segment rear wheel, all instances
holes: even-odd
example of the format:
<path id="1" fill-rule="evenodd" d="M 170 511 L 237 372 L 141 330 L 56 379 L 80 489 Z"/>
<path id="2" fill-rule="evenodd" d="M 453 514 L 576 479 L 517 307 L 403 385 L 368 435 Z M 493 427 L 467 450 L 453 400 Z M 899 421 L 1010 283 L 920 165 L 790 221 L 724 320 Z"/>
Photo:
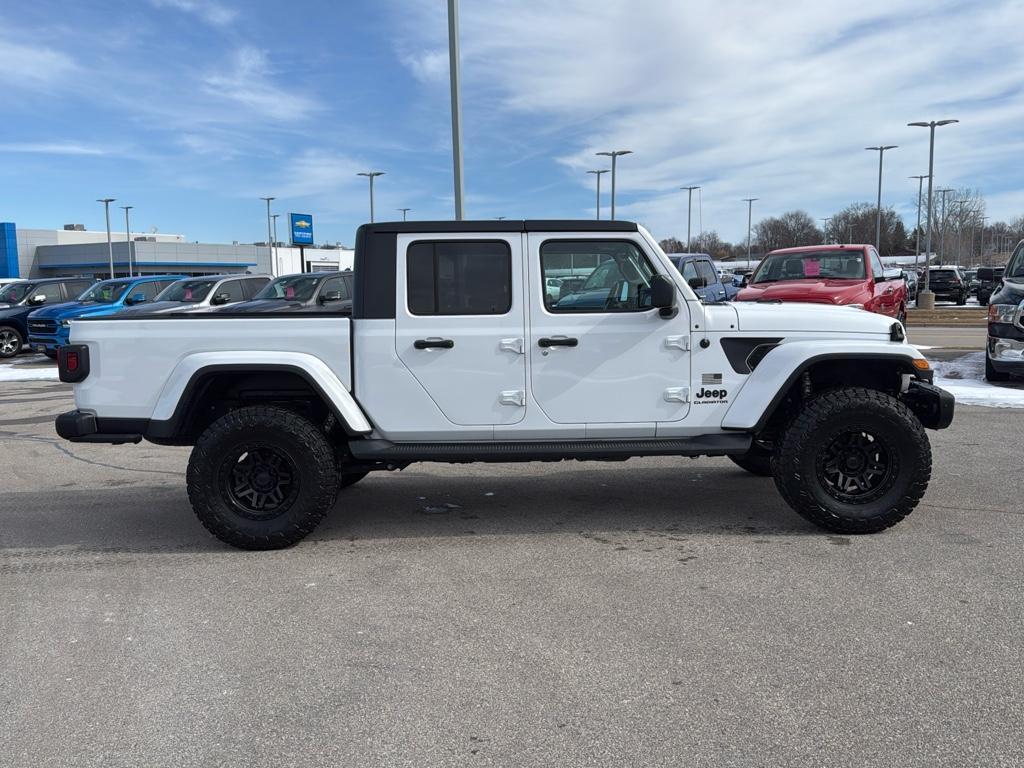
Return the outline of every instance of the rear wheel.
<path id="1" fill-rule="evenodd" d="M 957 298 L 956 303 L 961 306 L 966 305 L 967 301 L 967 294 L 960 294 Z"/>
<path id="2" fill-rule="evenodd" d="M 900 307 L 897 315 L 897 319 L 902 325 L 906 326 L 907 317 L 906 310 L 906 305 Z"/>
<path id="3" fill-rule="evenodd" d="M 996 370 L 986 352 L 985 363 L 985 377 L 988 382 L 1007 382 L 1010 378 L 1010 374 Z"/>
<path id="4" fill-rule="evenodd" d="M 931 452 L 927 436 L 919 420 L 903 403 L 890 395 L 874 390 L 850 387 L 827 391 L 809 402 L 790 424 L 782 437 L 775 462 L 775 482 L 782 496 L 796 512 L 819 527 L 838 533 L 857 534 L 878 532 L 897 523 L 913 511 L 927 489 L 931 471 Z"/>
<path id="5" fill-rule="evenodd" d="M 738 466 L 754 475 L 768 477 L 772 476 L 771 457 L 772 455 L 770 451 L 756 444 L 752 444 L 747 453 L 740 455 L 730 455 L 729 458 Z"/>
<path id="6" fill-rule="evenodd" d="M 275 549 L 293 545 L 311 532 L 333 505 L 339 485 L 332 446 L 323 433 L 302 416 L 281 408 L 265 406 L 253 406 L 232 411 L 215 422 L 200 436 L 190 457 L 187 474 L 188 494 L 195 513 L 206 528 L 221 540 L 239 548 L 256 550 Z"/>
<path id="7" fill-rule="evenodd" d="M 11 358 L 20 353 L 23 345 L 23 338 L 17 329 L 10 326 L 0 326 L 0 358 Z"/>

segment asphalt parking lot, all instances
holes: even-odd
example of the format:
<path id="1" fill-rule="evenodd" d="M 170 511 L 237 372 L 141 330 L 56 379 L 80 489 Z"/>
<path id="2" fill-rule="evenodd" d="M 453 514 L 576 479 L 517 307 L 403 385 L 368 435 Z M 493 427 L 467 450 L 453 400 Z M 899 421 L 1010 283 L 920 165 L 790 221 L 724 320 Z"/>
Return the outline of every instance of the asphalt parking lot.
<path id="1" fill-rule="evenodd" d="M 636 459 L 623 463 L 466 466 L 425 465 L 372 477 L 344 492 L 333 513 L 309 540 L 288 551 L 244 554 L 211 539 L 189 510 L 183 478 L 188 448 L 72 445 L 55 439 L 51 418 L 71 406 L 70 388 L 50 380 L 0 383 L 0 639 L 0 764 L 13 766 L 264 765 L 752 766 L 1022 766 L 1024 585 L 1020 443 L 1024 411 L 961 406 L 952 429 L 931 434 L 935 461 L 932 486 L 916 513 L 888 533 L 867 537 L 830 536 L 803 522 L 780 501 L 770 481 L 748 475 L 724 459 Z"/>

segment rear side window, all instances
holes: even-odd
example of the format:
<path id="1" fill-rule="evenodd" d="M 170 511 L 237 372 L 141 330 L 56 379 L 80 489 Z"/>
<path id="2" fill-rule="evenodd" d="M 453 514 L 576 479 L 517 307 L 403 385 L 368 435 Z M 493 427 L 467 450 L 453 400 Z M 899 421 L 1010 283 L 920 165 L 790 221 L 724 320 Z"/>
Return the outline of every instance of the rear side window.
<path id="1" fill-rule="evenodd" d="M 512 307 L 512 276 L 511 249 L 505 241 L 439 241 L 413 243 L 407 251 L 407 286 L 409 311 L 415 315 L 498 315 L 507 313 Z"/>
<path id="2" fill-rule="evenodd" d="M 244 284 L 247 296 L 252 297 L 270 282 L 268 278 L 248 278 L 242 281 Z"/>
<path id="3" fill-rule="evenodd" d="M 141 293 L 145 296 L 145 301 L 152 301 L 159 292 L 170 283 L 154 282 L 149 282 L 142 284 L 133 286 L 128 297 L 133 297 Z"/>
<path id="4" fill-rule="evenodd" d="M 65 288 L 69 299 L 75 299 L 84 292 L 91 286 L 92 282 L 83 280 L 84 281 L 70 281 L 65 283 Z"/>

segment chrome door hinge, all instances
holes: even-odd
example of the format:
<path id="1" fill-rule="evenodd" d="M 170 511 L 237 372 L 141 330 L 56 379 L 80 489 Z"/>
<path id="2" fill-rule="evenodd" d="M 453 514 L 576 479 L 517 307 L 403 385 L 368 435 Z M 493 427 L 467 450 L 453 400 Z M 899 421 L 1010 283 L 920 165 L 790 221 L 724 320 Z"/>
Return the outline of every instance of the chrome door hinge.
<path id="1" fill-rule="evenodd" d="M 689 393 L 690 391 L 688 387 L 671 387 L 665 389 L 663 397 L 666 402 L 674 402 L 689 403 Z"/>
<path id="2" fill-rule="evenodd" d="M 666 348 L 677 349 L 683 351 L 690 351 L 690 337 L 687 335 L 675 335 L 666 337 L 665 342 Z"/>
<path id="3" fill-rule="evenodd" d="M 504 405 L 508 405 L 521 407 L 525 406 L 525 390 L 507 390 L 505 391 L 501 391 L 499 399 L 500 404 Z"/>
<path id="4" fill-rule="evenodd" d="M 524 350 L 524 342 L 523 338 L 506 338 L 500 340 L 499 347 L 500 351 L 507 351 L 519 354 L 523 354 Z"/>

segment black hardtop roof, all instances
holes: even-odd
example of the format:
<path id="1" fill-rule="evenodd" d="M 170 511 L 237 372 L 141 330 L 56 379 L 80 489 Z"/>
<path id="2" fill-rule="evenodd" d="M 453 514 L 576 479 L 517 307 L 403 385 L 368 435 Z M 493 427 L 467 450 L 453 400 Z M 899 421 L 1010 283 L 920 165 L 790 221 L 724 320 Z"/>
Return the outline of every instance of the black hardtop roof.
<path id="1" fill-rule="evenodd" d="M 639 226 L 634 222 L 618 220 L 584 220 L 505 220 L 419 221 L 378 222 L 371 224 L 364 224 L 360 228 L 368 234 L 379 233 L 459 233 L 532 232 L 587 231 L 602 232 L 636 232 Z"/>

